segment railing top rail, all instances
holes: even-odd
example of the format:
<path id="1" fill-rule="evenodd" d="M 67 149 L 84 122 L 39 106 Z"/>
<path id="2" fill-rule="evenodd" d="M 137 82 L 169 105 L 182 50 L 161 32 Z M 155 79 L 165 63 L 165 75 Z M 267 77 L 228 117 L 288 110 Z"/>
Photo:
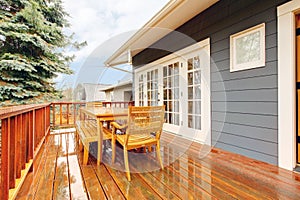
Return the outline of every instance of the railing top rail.
<path id="1" fill-rule="evenodd" d="M 60 101 L 58 102 L 53 102 L 50 104 L 84 104 L 87 102 L 74 102 L 64 101 Z"/>
<path id="2" fill-rule="evenodd" d="M 132 103 L 135 101 L 104 101 L 101 103 Z"/>
<path id="3" fill-rule="evenodd" d="M 4 107 L 0 108 L 0 119 L 2 119 L 14 116 L 30 111 L 44 107 L 46 107 L 50 105 L 52 103 L 46 103 L 42 104 L 38 104 L 24 105 L 16 106 Z"/>

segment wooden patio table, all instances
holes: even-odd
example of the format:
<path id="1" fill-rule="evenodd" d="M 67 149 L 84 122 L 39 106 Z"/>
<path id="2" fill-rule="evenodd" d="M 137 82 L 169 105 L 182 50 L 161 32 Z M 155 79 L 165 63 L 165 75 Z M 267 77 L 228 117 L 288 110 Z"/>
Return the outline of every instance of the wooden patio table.
<path id="1" fill-rule="evenodd" d="M 102 130 L 103 131 L 109 134 L 111 134 L 111 130 L 109 128 L 109 124 L 111 121 L 127 119 L 128 113 L 128 108 L 119 108 L 111 107 L 113 108 L 97 107 L 84 107 L 80 109 L 80 116 L 81 120 L 83 116 L 85 118 L 88 116 L 96 119 L 98 124 L 97 128 L 97 132 L 99 135 L 100 139 L 99 141 L 101 145 L 98 145 L 98 152 L 99 158 L 97 162 L 98 166 L 99 165 L 102 159 L 102 152 L 103 134 Z M 107 122 L 108 123 L 107 127 L 103 127 L 103 122 Z"/>

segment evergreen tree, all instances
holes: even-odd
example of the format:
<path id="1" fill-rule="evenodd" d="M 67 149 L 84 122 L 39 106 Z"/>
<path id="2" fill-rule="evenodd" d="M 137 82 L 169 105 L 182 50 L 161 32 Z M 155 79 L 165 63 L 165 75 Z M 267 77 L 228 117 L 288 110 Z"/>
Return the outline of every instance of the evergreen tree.
<path id="1" fill-rule="evenodd" d="M 60 93 L 55 88 L 53 80 L 59 73 L 68 74 L 72 73 L 68 65 L 72 60 L 74 56 L 66 56 L 63 50 L 70 46 L 78 48 L 83 45 L 76 42 L 72 42 L 72 36 L 68 36 L 63 33 L 63 28 L 69 26 L 66 18 L 68 15 L 63 9 L 61 0 L 0 0 L 0 102 L 5 105 L 19 103 L 35 103 L 43 101 L 50 101 L 54 98 L 58 97 Z"/>

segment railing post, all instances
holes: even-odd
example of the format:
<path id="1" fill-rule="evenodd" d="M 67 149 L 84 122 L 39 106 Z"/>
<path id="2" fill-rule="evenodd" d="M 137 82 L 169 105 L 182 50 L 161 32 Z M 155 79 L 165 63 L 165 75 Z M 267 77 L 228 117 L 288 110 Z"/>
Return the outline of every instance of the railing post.
<path id="1" fill-rule="evenodd" d="M 7 118 L 2 120 L 2 137 L 1 142 L 2 140 L 1 155 L 1 186 L 0 184 L 1 189 L 0 190 L 2 194 L 1 193 L 1 198 L 3 198 L 3 200 L 7 200 L 9 197 L 9 171 L 10 161 L 9 157 L 10 153 L 10 118 Z"/>
<path id="2" fill-rule="evenodd" d="M 52 104 L 52 112 L 53 116 L 52 114 L 53 128 L 55 125 L 55 105 L 57 104 L 53 103 Z"/>

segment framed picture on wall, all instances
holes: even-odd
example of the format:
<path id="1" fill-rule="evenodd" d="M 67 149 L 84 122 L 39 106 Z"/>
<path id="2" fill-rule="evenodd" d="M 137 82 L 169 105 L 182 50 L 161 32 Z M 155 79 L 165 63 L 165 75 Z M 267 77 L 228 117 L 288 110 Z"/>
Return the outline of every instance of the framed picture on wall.
<path id="1" fill-rule="evenodd" d="M 263 23 L 258 25 L 237 33 L 230 36 L 230 72 L 232 72 L 249 69 L 265 66 L 265 23 Z"/>

